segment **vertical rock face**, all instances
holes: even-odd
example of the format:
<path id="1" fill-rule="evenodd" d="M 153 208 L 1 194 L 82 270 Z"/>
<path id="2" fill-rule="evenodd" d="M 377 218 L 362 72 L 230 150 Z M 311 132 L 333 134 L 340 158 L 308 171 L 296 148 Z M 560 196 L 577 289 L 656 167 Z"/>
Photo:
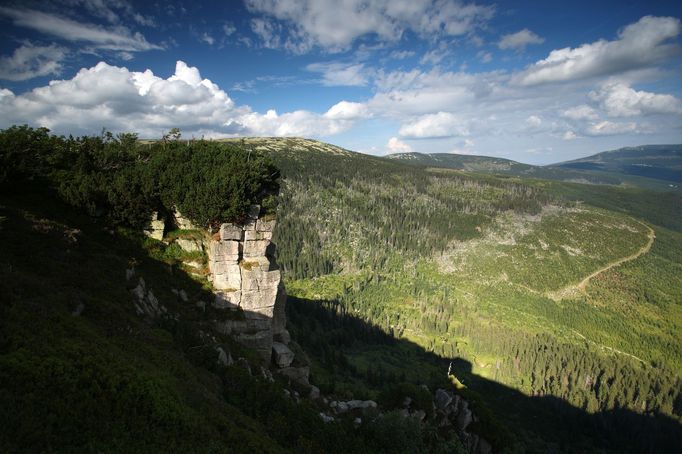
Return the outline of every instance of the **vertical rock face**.
<path id="1" fill-rule="evenodd" d="M 286 322 L 284 311 L 285 298 L 280 271 L 271 253 L 271 240 L 276 221 L 259 217 L 260 207 L 254 204 L 250 210 L 247 218 L 243 224 L 222 223 L 218 233 L 212 237 L 208 245 L 209 265 L 215 295 L 214 306 L 220 309 L 233 310 L 242 309 L 245 319 L 220 322 L 219 329 L 223 332 L 231 334 L 244 344 L 259 351 L 267 361 L 272 355 L 273 339 L 289 341 L 285 326 Z"/>
<path id="2" fill-rule="evenodd" d="M 151 214 L 150 219 L 148 224 L 144 230 L 144 234 L 150 237 L 160 241 L 162 240 L 164 235 L 165 223 L 163 219 L 159 216 L 158 212 L 155 211 Z"/>

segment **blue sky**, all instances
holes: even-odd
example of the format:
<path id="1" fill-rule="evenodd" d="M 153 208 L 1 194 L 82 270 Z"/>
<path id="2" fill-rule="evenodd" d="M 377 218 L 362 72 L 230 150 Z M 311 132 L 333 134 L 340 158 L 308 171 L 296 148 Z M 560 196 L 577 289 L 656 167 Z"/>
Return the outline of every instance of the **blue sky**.
<path id="1" fill-rule="evenodd" d="M 180 127 L 185 137 L 300 136 L 316 138 L 358 151 L 380 155 L 399 151 L 450 152 L 496 156 L 532 163 L 551 163 L 623 146 L 657 143 L 682 143 L 682 105 L 681 2 L 590 1 L 586 2 L 510 1 L 495 3 L 446 0 L 253 0 L 220 2 L 134 2 L 127 0 L 54 0 L 46 3 L 23 0 L 0 2 L 0 128 L 19 123 L 45 126 L 60 134 L 92 134 L 103 130 L 132 131 L 153 139 L 173 127 Z"/>

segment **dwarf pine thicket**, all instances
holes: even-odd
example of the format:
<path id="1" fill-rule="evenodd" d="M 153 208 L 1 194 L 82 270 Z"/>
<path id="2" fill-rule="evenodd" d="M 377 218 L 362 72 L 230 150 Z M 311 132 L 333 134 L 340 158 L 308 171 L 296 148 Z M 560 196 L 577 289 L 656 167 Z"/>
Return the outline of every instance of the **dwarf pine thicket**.
<path id="1" fill-rule="evenodd" d="M 138 143 L 136 135 L 125 133 L 116 135 L 106 132 L 100 136 L 66 137 L 51 135 L 46 128 L 33 129 L 27 126 L 15 126 L 0 132 L 0 184 L 7 186 L 24 184 L 29 181 L 52 186 L 66 203 L 97 216 L 106 216 L 112 223 L 140 227 L 147 223 L 152 212 L 161 212 L 177 209 L 197 225 L 207 227 L 221 222 L 238 220 L 244 216 L 250 204 L 259 203 L 267 210 L 272 211 L 279 186 L 279 172 L 268 159 L 258 152 L 241 147 L 205 141 L 181 141 L 178 136 L 166 136 L 163 140 L 144 144 Z"/>

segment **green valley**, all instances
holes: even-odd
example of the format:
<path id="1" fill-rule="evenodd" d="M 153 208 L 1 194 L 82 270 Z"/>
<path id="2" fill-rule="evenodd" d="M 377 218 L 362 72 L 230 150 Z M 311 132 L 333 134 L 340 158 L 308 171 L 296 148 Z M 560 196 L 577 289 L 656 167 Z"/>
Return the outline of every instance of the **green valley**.
<path id="1" fill-rule="evenodd" d="M 310 141 L 291 139 L 252 139 L 245 143 L 270 154 L 284 174 L 280 211 L 283 226 L 276 239 L 290 295 L 307 300 L 338 301 L 341 307 L 396 337 L 410 341 L 442 357 L 467 359 L 474 375 L 499 382 L 532 396 L 557 396 L 590 413 L 621 408 L 679 418 L 682 362 L 682 288 L 681 235 L 677 221 L 681 196 L 668 194 L 660 198 L 643 190 L 515 178 L 511 179 L 460 171 L 429 168 L 417 169 Z M 349 360 L 358 370 L 379 364 L 399 374 L 401 368 L 384 364 L 380 352 L 348 351 Z M 484 400 L 501 413 L 505 404 L 487 394 Z M 630 203 L 622 206 L 619 199 L 628 198 Z M 406 360 L 406 369 L 418 366 Z"/>
<path id="2" fill-rule="evenodd" d="M 679 193 L 656 193 L 646 189 L 497 175 L 468 168 L 421 166 L 360 154 L 308 139 L 253 138 L 218 141 L 181 141 L 178 137 L 141 143 L 126 135 L 68 139 L 23 127 L 3 131 L 4 150 L 26 149 L 22 159 L 8 152 L 0 228 L 11 246 L 2 251 L 3 305 L 1 400 L 19 419 L 4 413 L 3 444 L 13 450 L 28 446 L 45 451 L 52 443 L 77 449 L 157 449 L 170 439 L 191 451 L 200 438 L 210 444 L 205 451 L 220 451 L 229 444 L 238 450 L 316 452 L 478 452 L 665 451 L 682 440 L 682 228 Z M 247 226 L 253 202 L 261 204 L 266 220 L 278 219 L 273 239 L 287 294 L 286 317 L 298 369 L 310 374 L 302 383 L 277 375 L 279 369 L 217 327 L 237 325 L 252 316 L 245 310 L 228 311 L 213 302 L 212 249 L 185 250 L 183 244 L 207 244 L 223 237 L 227 219 Z M 442 419 L 444 395 L 458 396 L 471 411 L 461 430 Z M 139 231 L 152 210 L 177 221 L 160 239 L 144 238 Z M 148 289 L 155 314 L 136 315 L 130 298 Z M 338 405 L 380 405 L 346 417 Z M 179 226 L 177 206 L 202 228 Z M 142 443 L 137 439 L 144 425 L 153 426 L 153 437 Z M 56 415 L 64 420 L 37 431 L 39 421 Z M 250 272 L 260 263 L 242 258 L 236 268 Z M 76 167 L 67 165 L 80 149 Z M 191 186 L 204 180 L 204 191 Z M 53 397 L 63 388 L 65 400 Z"/>

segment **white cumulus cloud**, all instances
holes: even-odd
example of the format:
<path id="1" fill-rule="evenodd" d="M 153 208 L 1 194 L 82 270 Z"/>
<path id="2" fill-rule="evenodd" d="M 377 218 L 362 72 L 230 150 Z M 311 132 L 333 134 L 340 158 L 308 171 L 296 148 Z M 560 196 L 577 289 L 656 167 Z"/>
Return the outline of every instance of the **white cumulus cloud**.
<path id="1" fill-rule="evenodd" d="M 661 17 L 645 16 L 635 23 L 629 25 L 619 32 L 618 39 L 611 41 L 601 40 L 575 48 L 565 48 L 552 51 L 548 57 L 535 63 L 522 72 L 516 75 L 515 82 L 521 85 L 534 85 L 555 82 L 562 82 L 620 73 L 651 66 L 667 59 L 678 51 L 678 45 L 668 42 L 680 34 L 680 20 L 672 17 Z"/>
<path id="2" fill-rule="evenodd" d="M 522 50 L 529 45 L 534 44 L 540 44 L 546 41 L 542 37 L 525 28 L 515 33 L 504 35 L 498 43 L 498 47 L 504 50 L 509 49 L 518 50 Z"/>
<path id="3" fill-rule="evenodd" d="M 598 116 L 597 112 L 591 107 L 587 105 L 583 104 L 577 106 L 566 109 L 561 114 L 562 117 L 577 121 L 582 120 L 596 120 Z"/>
<path id="4" fill-rule="evenodd" d="M 543 122 L 541 118 L 535 115 L 530 115 L 532 116 L 527 117 L 525 122 L 529 127 L 536 128 L 541 126 Z"/>
<path id="5" fill-rule="evenodd" d="M 452 113 L 446 112 L 439 112 L 437 113 L 424 115 L 400 127 L 399 133 L 401 137 L 412 138 L 431 138 L 442 137 L 465 136 L 469 136 L 469 131 L 465 123 L 459 117 Z"/>
<path id="6" fill-rule="evenodd" d="M 137 132 L 144 137 L 159 137 L 161 132 L 177 126 L 187 135 L 216 137 L 243 135 L 275 135 L 324 136 L 339 133 L 351 127 L 354 119 L 364 114 L 362 105 L 348 102 L 335 104 L 325 115 L 302 110 L 280 114 L 273 110 L 263 114 L 251 110 L 249 106 L 238 106 L 218 85 L 202 77 L 198 69 L 178 60 L 174 75 L 166 79 L 157 76 L 151 71 L 137 72 L 101 62 L 94 67 L 81 69 L 72 79 L 54 80 L 48 84 L 19 95 L 5 89 L 0 92 L 0 128 L 23 123 L 47 127 L 59 133 L 89 134 L 98 132 L 105 126 L 108 130 Z"/>
<path id="7" fill-rule="evenodd" d="M 369 116 L 369 113 L 367 107 L 364 103 L 341 101 L 330 108 L 324 115 L 327 118 L 335 120 L 352 120 Z"/>
<path id="8" fill-rule="evenodd" d="M 386 149 L 388 154 L 397 153 L 407 153 L 412 152 L 411 146 L 403 141 L 399 140 L 397 137 L 391 137 L 388 141 L 386 145 Z"/>
<path id="9" fill-rule="evenodd" d="M 643 91 L 637 91 L 622 83 L 607 83 L 598 90 L 590 93 L 590 97 L 595 101 L 599 102 L 601 107 L 609 116 L 616 117 L 625 117 L 652 114 L 682 114 L 682 104 L 679 99 L 669 94 L 660 94 Z"/>

